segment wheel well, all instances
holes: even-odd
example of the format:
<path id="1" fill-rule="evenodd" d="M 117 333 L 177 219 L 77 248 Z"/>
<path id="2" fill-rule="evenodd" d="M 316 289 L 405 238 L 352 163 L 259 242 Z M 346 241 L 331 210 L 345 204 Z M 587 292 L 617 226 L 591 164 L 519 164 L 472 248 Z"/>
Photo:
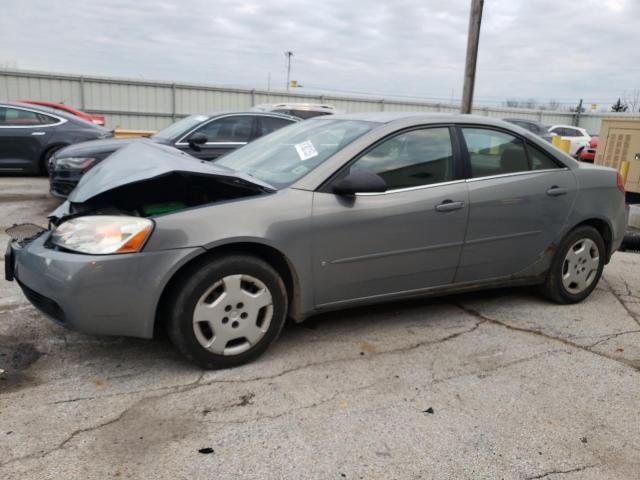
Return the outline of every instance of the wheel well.
<path id="1" fill-rule="evenodd" d="M 613 240 L 612 232 L 610 227 L 606 221 L 599 219 L 589 219 L 577 225 L 574 228 L 585 225 L 591 226 L 597 230 L 603 238 L 605 244 L 607 263 L 610 259 L 611 255 L 611 248 Z"/>
<path id="2" fill-rule="evenodd" d="M 294 319 L 300 318 L 299 285 L 297 274 L 289 261 L 281 252 L 274 248 L 263 244 L 246 242 L 224 245 L 211 249 L 192 259 L 175 272 L 164 288 L 157 306 L 154 330 L 154 334 L 158 325 L 164 321 L 164 316 L 167 311 L 166 305 L 169 300 L 175 288 L 179 285 L 181 278 L 191 270 L 204 262 L 210 261 L 221 256 L 232 254 L 242 254 L 257 257 L 267 262 L 281 277 L 286 287 L 289 305 L 288 316 Z"/>
<path id="3" fill-rule="evenodd" d="M 57 144 L 49 146 L 42 154 L 39 161 L 39 167 L 41 171 L 46 171 L 46 169 L 44 163 L 46 160 L 48 155 L 53 151 L 55 151 L 65 147 L 69 145 L 68 144 L 60 143 L 61 144 Z"/>

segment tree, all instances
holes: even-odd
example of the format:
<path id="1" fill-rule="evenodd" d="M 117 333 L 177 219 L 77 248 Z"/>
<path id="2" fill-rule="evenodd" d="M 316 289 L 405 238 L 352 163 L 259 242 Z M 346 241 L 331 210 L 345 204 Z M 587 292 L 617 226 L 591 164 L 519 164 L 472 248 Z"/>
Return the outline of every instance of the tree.
<path id="1" fill-rule="evenodd" d="M 553 99 L 550 99 L 547 104 L 548 109 L 551 110 L 559 110 L 561 105 L 560 104 L 557 100 Z"/>
<path id="2" fill-rule="evenodd" d="M 625 112 L 628 110 L 628 106 L 622 102 L 621 98 L 618 98 L 617 102 L 611 107 L 612 112 Z"/>
<path id="3" fill-rule="evenodd" d="M 622 97 L 622 102 L 629 107 L 630 112 L 640 111 L 640 89 L 633 89 L 628 93 L 624 90 Z"/>

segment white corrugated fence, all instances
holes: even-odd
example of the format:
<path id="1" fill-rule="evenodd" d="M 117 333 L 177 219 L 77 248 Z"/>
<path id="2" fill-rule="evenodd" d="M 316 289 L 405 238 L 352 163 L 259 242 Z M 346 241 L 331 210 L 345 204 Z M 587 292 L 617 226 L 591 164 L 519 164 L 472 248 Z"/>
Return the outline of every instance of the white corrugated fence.
<path id="1" fill-rule="evenodd" d="M 328 94 L 290 93 L 282 91 L 220 87 L 209 85 L 90 76 L 0 69 L 0 100 L 28 99 L 61 102 L 87 112 L 105 114 L 107 127 L 143 130 L 159 130 L 177 119 L 193 113 L 220 111 L 241 111 L 262 103 L 301 102 L 328 103 L 343 111 L 352 112 L 377 111 L 414 111 L 459 112 L 458 105 L 417 100 Z M 576 124 L 576 114 L 569 112 L 491 107 L 476 107 L 473 113 L 492 117 L 505 118 L 514 117 L 531 119 L 547 125 L 560 124 Z M 580 115 L 579 125 L 592 133 L 598 133 L 602 118 L 611 117 L 640 118 L 640 114 L 620 113 L 595 113 L 587 112 Z"/>

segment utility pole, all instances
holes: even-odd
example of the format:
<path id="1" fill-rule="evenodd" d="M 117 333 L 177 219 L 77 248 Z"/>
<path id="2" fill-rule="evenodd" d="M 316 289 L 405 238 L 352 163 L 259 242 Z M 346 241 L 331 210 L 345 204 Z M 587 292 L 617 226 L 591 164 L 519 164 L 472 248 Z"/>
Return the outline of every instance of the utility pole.
<path id="1" fill-rule="evenodd" d="M 290 81 L 291 61 L 292 56 L 293 57 L 294 53 L 291 51 L 287 51 L 286 50 L 285 55 L 287 58 L 287 81 L 286 88 L 287 92 L 289 91 L 290 87 Z"/>
<path id="2" fill-rule="evenodd" d="M 580 127 L 580 119 L 582 111 L 583 105 L 583 99 L 580 99 L 577 107 L 576 114 L 575 118 L 576 126 Z"/>
<path id="3" fill-rule="evenodd" d="M 473 97 L 475 80 L 477 57 L 481 22 L 484 0 L 471 0 L 471 5 L 468 34 L 468 38 L 465 67 L 463 95 L 461 109 L 461 113 L 468 114 L 472 112 Z"/>

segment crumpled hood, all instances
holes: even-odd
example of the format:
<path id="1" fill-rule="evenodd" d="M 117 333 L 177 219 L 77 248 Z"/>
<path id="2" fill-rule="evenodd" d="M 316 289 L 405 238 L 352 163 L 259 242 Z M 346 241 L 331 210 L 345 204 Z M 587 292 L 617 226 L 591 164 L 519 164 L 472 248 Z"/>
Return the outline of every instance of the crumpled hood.
<path id="1" fill-rule="evenodd" d="M 98 140 L 93 140 L 79 143 L 68 146 L 62 149 L 56 153 L 56 157 L 60 158 L 69 157 L 102 157 L 131 144 L 138 143 L 157 143 L 152 140 L 145 138 L 137 137 L 139 138 L 110 138 Z"/>
<path id="2" fill-rule="evenodd" d="M 123 188 L 130 190 L 137 185 L 140 191 L 149 191 L 144 188 L 156 181 L 169 178 L 173 175 L 195 178 L 208 179 L 214 183 L 208 188 L 213 191 L 224 188 L 256 194 L 277 191 L 273 186 L 245 174 L 195 158 L 172 147 L 152 142 L 139 142 L 134 142 L 111 155 L 86 173 L 64 203 L 48 216 L 51 220 L 58 221 L 72 214 L 75 205 L 90 204 L 95 198 L 98 202 L 107 194 L 112 197 L 118 197 Z"/>

